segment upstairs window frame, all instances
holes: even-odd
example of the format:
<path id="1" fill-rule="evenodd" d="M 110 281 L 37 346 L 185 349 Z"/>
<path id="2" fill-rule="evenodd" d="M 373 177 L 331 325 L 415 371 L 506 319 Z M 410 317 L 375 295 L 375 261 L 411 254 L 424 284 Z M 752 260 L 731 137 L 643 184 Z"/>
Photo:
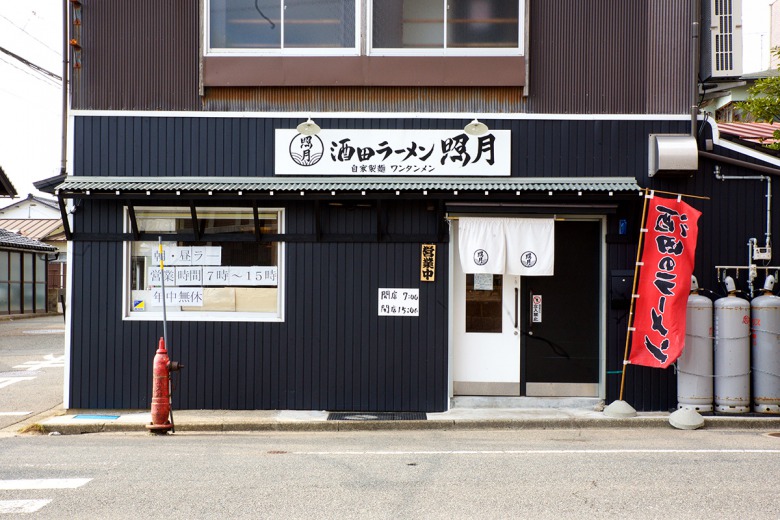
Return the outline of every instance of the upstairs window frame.
<path id="1" fill-rule="evenodd" d="M 278 16 L 276 20 L 262 12 L 257 4 L 259 0 L 243 0 L 249 4 L 253 4 L 258 11 L 260 19 L 255 16 L 255 20 L 246 19 L 247 23 L 264 22 L 269 24 L 274 28 L 279 27 L 279 47 L 255 47 L 221 46 L 212 45 L 212 24 L 214 23 L 212 11 L 212 6 L 217 3 L 226 3 L 231 0 L 204 0 L 204 55 L 209 56 L 262 56 L 273 57 L 296 56 L 358 56 L 360 52 L 361 20 L 360 12 L 362 0 L 332 0 L 336 3 L 341 2 L 347 4 L 352 3 L 354 10 L 353 40 L 351 46 L 320 47 L 316 46 L 310 47 L 296 46 L 286 42 L 286 28 L 290 25 L 287 21 L 287 0 L 278 0 L 279 5 Z M 312 20 L 302 20 L 303 24 L 313 24 Z"/>
<path id="2" fill-rule="evenodd" d="M 447 29 L 450 24 L 448 16 L 449 4 L 457 0 L 426 0 L 432 2 L 442 2 L 442 47 L 380 47 L 374 44 L 374 2 L 387 0 L 340 0 L 344 2 L 354 2 L 354 42 L 353 46 L 335 47 L 302 47 L 285 45 L 285 2 L 291 0 L 279 0 L 281 23 L 274 22 L 270 16 L 260 15 L 270 23 L 278 23 L 280 31 L 280 47 L 257 48 L 232 46 L 217 46 L 212 44 L 212 6 L 218 2 L 224 3 L 231 0 L 204 0 L 204 56 L 299 57 L 333 56 L 338 57 L 368 57 L 373 56 L 418 57 L 521 56 L 525 54 L 526 27 L 525 27 L 527 0 L 517 0 L 517 46 L 484 47 L 466 46 L 455 47 L 447 45 Z M 473 0 L 487 5 L 491 2 L 503 3 L 507 0 Z M 435 24 L 435 20 L 427 20 L 426 24 Z M 254 0 L 244 0 L 250 4 Z"/>
<path id="3" fill-rule="evenodd" d="M 423 56 L 427 57 L 444 56 L 524 56 L 526 0 L 515 0 L 517 4 L 517 46 L 480 47 L 472 46 L 448 46 L 448 27 L 452 23 L 451 7 L 450 3 L 455 0 L 427 0 L 431 3 L 441 2 L 441 47 L 380 47 L 375 45 L 374 22 L 374 6 L 376 2 L 382 2 L 387 0 L 362 0 L 366 2 L 367 14 L 367 21 L 365 25 L 367 33 L 367 54 L 374 56 Z M 506 0 L 478 0 L 485 6 L 491 1 L 499 4 L 506 2 Z M 421 23 L 432 25 L 438 20 L 421 20 Z M 404 0 L 408 2 L 415 2 L 415 0 Z"/>

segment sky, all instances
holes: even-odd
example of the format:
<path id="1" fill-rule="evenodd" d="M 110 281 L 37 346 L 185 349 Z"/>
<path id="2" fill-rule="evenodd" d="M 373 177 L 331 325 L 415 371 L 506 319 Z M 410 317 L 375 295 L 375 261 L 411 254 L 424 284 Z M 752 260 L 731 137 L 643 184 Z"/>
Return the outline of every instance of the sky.
<path id="1" fill-rule="evenodd" d="M 31 183 L 59 174 L 61 162 L 61 115 L 62 93 L 61 83 L 35 71 L 0 50 L 0 165 L 16 189 L 20 198 L 26 197 L 28 193 L 45 196 L 35 189 Z M 62 72 L 62 2 L 55 0 L 25 0 L 18 2 L 0 0 L 0 47 L 20 56 L 60 77 Z M 6 206 L 15 201 L 3 201 L 0 206 Z"/>
<path id="2" fill-rule="evenodd" d="M 30 194 L 44 195 L 34 189 L 32 183 L 59 174 L 61 163 L 61 84 L 35 71 L 0 51 L 0 164 L 18 192 L 20 199 Z M 24 0 L 17 2 L 0 0 L 0 46 L 57 75 L 62 73 L 62 0 Z M 769 69 L 769 5 L 775 0 L 743 0 L 743 9 L 744 73 Z M 15 201 L 0 203 L 1 208 Z M 69 163 L 66 168 L 71 172 Z"/>

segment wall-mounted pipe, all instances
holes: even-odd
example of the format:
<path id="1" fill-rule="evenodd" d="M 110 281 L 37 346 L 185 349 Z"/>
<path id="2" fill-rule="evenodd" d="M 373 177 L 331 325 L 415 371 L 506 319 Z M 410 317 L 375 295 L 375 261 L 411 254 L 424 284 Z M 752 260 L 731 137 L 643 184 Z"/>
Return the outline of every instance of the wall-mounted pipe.
<path id="1" fill-rule="evenodd" d="M 692 89 L 691 96 L 691 136 L 696 137 L 697 133 L 697 121 L 699 109 L 698 104 L 699 87 L 698 80 L 700 53 L 700 4 L 699 0 L 694 0 L 692 3 L 692 9 L 691 62 Z"/>
<path id="2" fill-rule="evenodd" d="M 771 244 L 771 218 L 772 178 L 769 176 L 760 175 L 756 176 L 728 176 L 720 174 L 720 168 L 717 164 L 714 168 L 714 172 L 715 178 L 722 181 L 731 180 L 754 180 L 765 181 L 767 182 L 766 203 L 766 227 L 765 236 L 766 242 L 765 246 L 768 248 Z"/>
<path id="3" fill-rule="evenodd" d="M 731 180 L 751 180 L 766 181 L 767 185 L 766 200 L 766 219 L 765 246 L 763 252 L 757 245 L 757 240 L 754 238 L 750 238 L 747 244 L 748 248 L 748 265 L 749 271 L 748 282 L 751 298 L 753 294 L 753 281 L 757 275 L 754 264 L 753 263 L 755 259 L 762 259 L 767 260 L 771 259 L 771 208 L 772 190 L 771 177 L 767 175 L 749 176 L 728 176 L 720 174 L 720 166 L 715 164 L 714 171 L 715 178 L 722 181 Z M 760 254 L 764 254 L 765 258 L 757 258 Z"/>
<path id="4" fill-rule="evenodd" d="M 760 165 L 746 161 L 729 157 L 723 156 L 713 153 L 700 150 L 698 151 L 699 157 L 712 160 L 719 162 L 738 166 L 755 171 L 780 176 L 780 168 L 776 168 Z"/>
<path id="5" fill-rule="evenodd" d="M 62 56 L 63 61 L 62 78 L 62 101 L 61 156 L 61 162 L 60 175 L 66 174 L 67 160 L 67 117 L 68 95 L 68 57 L 69 53 L 68 24 L 68 8 L 69 2 L 66 0 L 61 0 L 63 5 L 63 32 L 62 37 L 63 41 Z"/>

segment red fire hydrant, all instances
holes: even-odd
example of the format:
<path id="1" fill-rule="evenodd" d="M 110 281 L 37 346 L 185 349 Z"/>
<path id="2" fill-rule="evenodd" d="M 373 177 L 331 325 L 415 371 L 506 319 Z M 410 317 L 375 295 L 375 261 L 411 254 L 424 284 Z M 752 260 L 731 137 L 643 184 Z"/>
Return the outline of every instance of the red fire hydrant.
<path id="1" fill-rule="evenodd" d="M 152 423 L 146 426 L 152 433 L 165 433 L 174 427 L 170 420 L 171 409 L 170 380 L 170 372 L 177 371 L 184 367 L 180 363 L 170 361 L 165 345 L 164 339 L 160 337 L 158 349 L 153 361 L 153 379 L 152 392 L 151 415 Z"/>

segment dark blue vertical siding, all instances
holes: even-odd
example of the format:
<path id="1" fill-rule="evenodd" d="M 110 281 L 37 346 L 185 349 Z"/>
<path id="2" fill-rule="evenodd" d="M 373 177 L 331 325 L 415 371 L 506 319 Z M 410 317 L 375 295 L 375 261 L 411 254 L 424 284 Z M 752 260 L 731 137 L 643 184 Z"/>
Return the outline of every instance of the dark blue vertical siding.
<path id="1" fill-rule="evenodd" d="M 439 224 L 432 195 L 429 200 L 384 202 L 380 205 L 321 205 L 323 242 L 286 243 L 284 278 L 286 294 L 284 323 L 174 322 L 170 328 L 172 353 L 188 367 L 178 377 L 175 405 L 180 408 L 395 410 L 442 410 L 447 407 L 448 333 L 448 244 L 438 244 L 436 283 L 419 282 L 419 243 L 378 242 L 373 239 L 352 243 L 327 242 L 329 234 L 372 236 L 380 219 L 389 237 L 435 233 Z M 712 162 L 704 160 L 696 176 L 672 178 L 647 178 L 647 134 L 686 132 L 688 121 L 562 120 L 486 121 L 490 127 L 512 129 L 512 175 L 536 177 L 633 176 L 643 185 L 660 190 L 711 196 L 711 200 L 691 200 L 702 213 L 695 269 L 702 286 L 718 290 L 714 265 L 738 265 L 746 263 L 746 243 L 751 236 L 764 243 L 766 183 L 756 181 L 716 181 Z M 293 127 L 298 121 L 289 119 L 218 118 L 78 117 L 75 125 L 74 174 L 91 176 L 257 176 L 273 174 L 273 128 Z M 71 406 L 78 408 L 146 408 L 149 404 L 151 359 L 162 331 L 160 323 L 121 321 L 122 243 L 74 242 Z M 672 372 L 628 366 L 624 399 L 640 410 L 662 410 L 675 406 L 676 378 Z M 633 226 L 628 238 L 607 239 L 607 271 L 633 269 L 642 198 L 619 203 L 617 214 L 607 217 L 608 236 L 617 236 L 618 218 L 628 218 Z M 607 310 L 607 399 L 617 399 L 625 344 L 627 311 Z M 123 209 L 120 203 L 83 201 L 76 212 L 76 232 L 122 232 Z M 421 287 L 420 319 L 377 317 L 377 290 L 381 287 Z M 460 128 L 459 120 L 349 120 L 329 119 L 318 122 L 326 128 Z M 315 204 L 305 201 L 287 205 L 286 222 L 289 233 L 315 233 Z M 722 164 L 724 175 L 750 175 L 745 169 Z M 780 213 L 774 212 L 772 227 L 780 230 Z"/>
<path id="2" fill-rule="evenodd" d="M 447 257 L 443 243 L 439 250 L 436 283 L 422 284 L 419 280 L 419 244 L 339 243 L 291 243 L 286 245 L 284 275 L 286 298 L 285 323 L 207 322 L 169 322 L 169 351 L 187 367 L 175 377 L 175 407 L 185 409 L 297 409 L 434 411 L 446 409 L 447 306 L 429 305 L 418 319 L 377 316 L 378 287 L 420 287 L 422 301 L 441 302 L 447 283 Z M 72 408 L 145 408 L 149 406 L 151 362 L 162 332 L 161 323 L 122 321 L 122 243 L 74 242 L 74 294 L 73 309 L 71 401 Z M 84 203 L 76 214 L 76 229 L 86 232 L 121 232 L 122 205 L 113 203 Z M 396 203 L 389 209 L 392 214 L 412 213 L 427 218 L 423 223 L 404 219 L 405 233 L 436 232 L 436 214 L 418 210 L 418 204 Z M 290 205 L 286 216 L 289 232 L 311 231 L 313 212 L 309 204 Z M 335 212 L 334 232 L 349 233 L 356 229 L 364 232 L 364 208 L 354 211 Z M 421 379 L 436 381 L 432 385 L 420 386 Z"/>
<path id="3" fill-rule="evenodd" d="M 173 177 L 212 176 L 253 177 L 274 175 L 274 128 L 293 128 L 301 121 L 293 118 L 265 119 L 253 118 L 139 117 L 78 116 L 75 120 L 74 138 L 75 144 L 74 175 L 86 176 L 169 176 Z M 687 133 L 689 121 L 569 120 L 484 120 L 491 128 L 512 130 L 512 175 L 539 177 L 616 176 L 646 177 L 648 133 Z M 344 128 L 355 129 L 377 126 L 390 129 L 421 128 L 461 130 L 464 121 L 437 119 L 384 119 L 378 122 L 336 118 L 317 120 L 323 128 Z"/>

